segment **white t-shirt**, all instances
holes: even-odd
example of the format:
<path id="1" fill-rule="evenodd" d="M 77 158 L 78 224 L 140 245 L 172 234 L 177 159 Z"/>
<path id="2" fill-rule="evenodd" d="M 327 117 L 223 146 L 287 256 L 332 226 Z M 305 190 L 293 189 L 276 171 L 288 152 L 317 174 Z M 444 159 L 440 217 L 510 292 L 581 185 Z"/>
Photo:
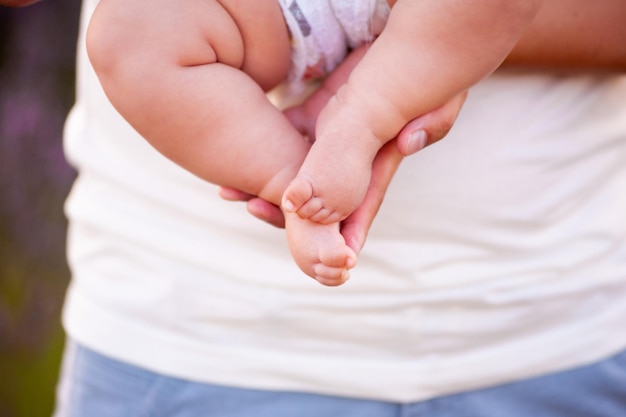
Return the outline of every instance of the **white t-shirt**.
<path id="1" fill-rule="evenodd" d="M 588 363 L 612 354 L 626 347 L 626 113 L 626 78 L 498 73 L 473 89 L 452 133 L 443 141 L 406 160 L 395 178 L 350 281 L 339 288 L 325 288 L 301 273 L 291 260 L 283 232 L 248 216 L 243 205 L 219 200 L 215 186 L 204 183 L 166 160 L 141 139 L 109 105 L 86 59 L 83 42 L 85 24 L 97 0 L 86 0 L 79 49 L 78 98 L 66 125 L 66 154 L 80 174 L 65 206 L 70 220 L 69 259 L 73 275 L 64 312 L 64 324 L 70 337 L 102 353 L 165 374 L 200 381 L 244 387 L 303 391 L 398 401 L 413 401 L 538 375 Z"/>

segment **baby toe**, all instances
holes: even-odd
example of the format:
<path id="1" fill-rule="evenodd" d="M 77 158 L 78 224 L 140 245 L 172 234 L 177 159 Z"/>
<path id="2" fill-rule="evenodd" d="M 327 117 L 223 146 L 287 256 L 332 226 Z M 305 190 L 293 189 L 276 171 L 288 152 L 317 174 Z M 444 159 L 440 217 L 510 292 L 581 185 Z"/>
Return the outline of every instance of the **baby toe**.
<path id="1" fill-rule="evenodd" d="M 322 264 L 317 264 L 314 268 L 315 275 L 314 278 L 321 284 L 327 286 L 338 286 L 343 284 L 349 279 L 350 275 L 347 269 L 341 268 L 332 267 Z"/>

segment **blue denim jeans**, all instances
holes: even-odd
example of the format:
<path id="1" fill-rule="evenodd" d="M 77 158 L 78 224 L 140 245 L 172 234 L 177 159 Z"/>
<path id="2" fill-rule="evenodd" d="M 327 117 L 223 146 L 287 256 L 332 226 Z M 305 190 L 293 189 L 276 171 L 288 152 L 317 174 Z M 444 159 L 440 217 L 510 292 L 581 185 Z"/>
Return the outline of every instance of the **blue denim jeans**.
<path id="1" fill-rule="evenodd" d="M 605 360 L 588 366 L 491 388 L 451 395 L 420 402 L 404 404 L 301 393 L 252 390 L 191 382 L 161 375 L 111 359 L 69 341 L 58 393 L 56 417 L 326 417 L 571 417 L 626 417 L 626 351 Z"/>

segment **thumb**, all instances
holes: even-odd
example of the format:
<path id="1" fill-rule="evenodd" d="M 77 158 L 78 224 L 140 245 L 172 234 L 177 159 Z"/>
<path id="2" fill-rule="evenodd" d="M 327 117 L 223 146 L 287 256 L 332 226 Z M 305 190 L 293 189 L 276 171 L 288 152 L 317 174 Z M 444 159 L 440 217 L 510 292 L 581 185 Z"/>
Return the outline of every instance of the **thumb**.
<path id="1" fill-rule="evenodd" d="M 459 114 L 467 96 L 467 92 L 463 92 L 453 98 L 442 106 L 411 121 L 403 128 L 398 136 L 398 148 L 403 155 L 407 156 L 417 152 L 425 147 L 434 143 L 445 137 L 453 126 Z"/>

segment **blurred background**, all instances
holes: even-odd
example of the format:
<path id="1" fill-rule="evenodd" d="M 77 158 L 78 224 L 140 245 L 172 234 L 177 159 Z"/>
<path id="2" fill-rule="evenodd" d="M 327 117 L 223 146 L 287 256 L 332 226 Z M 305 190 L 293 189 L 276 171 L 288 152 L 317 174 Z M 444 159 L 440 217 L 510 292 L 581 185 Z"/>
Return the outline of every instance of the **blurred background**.
<path id="1" fill-rule="evenodd" d="M 63 345 L 63 334 L 60 324 L 60 311 L 69 273 L 65 261 L 65 235 L 66 221 L 63 214 L 63 201 L 68 192 L 75 174 L 64 160 L 62 149 L 62 132 L 64 120 L 74 100 L 74 73 L 76 40 L 80 0 L 44 0 L 40 3 L 25 8 L 15 9 L 0 6 L 0 417 L 30 417 L 51 416 L 55 387 Z"/>

